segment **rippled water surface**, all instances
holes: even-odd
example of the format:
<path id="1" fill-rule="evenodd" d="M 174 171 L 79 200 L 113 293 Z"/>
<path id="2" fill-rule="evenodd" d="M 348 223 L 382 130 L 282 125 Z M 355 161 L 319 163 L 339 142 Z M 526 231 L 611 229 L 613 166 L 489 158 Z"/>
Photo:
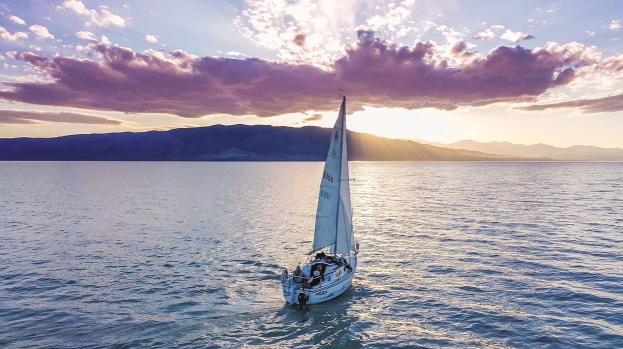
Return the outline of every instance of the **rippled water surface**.
<path id="1" fill-rule="evenodd" d="M 516 347 L 520 348 L 559 347 L 623 348 L 623 163 L 395 163 L 351 162 L 354 224 L 361 247 L 359 268 L 351 290 L 336 300 L 303 311 L 284 305 L 278 285 L 282 266 L 293 267 L 309 249 L 322 163 L 0 163 L 0 348 L 190 347 L 389 347 Z"/>

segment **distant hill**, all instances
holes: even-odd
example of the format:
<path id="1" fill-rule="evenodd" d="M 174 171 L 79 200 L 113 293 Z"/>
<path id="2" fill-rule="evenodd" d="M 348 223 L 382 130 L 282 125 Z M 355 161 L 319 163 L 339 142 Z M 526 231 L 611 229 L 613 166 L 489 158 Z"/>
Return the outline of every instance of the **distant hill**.
<path id="1" fill-rule="evenodd" d="M 324 160 L 329 146 L 330 129 L 309 126 L 300 128 L 240 125 L 216 125 L 208 127 L 186 128 L 158 131 L 75 135 L 51 138 L 22 138 L 0 139 L 0 160 L 72 160 L 83 161 L 91 160 L 182 161 L 309 161 Z M 405 140 L 389 139 L 361 133 L 349 132 L 349 159 L 358 160 L 515 160 L 511 157 L 494 155 L 469 150 L 451 149 Z"/>
<path id="2" fill-rule="evenodd" d="M 456 149 L 462 149 L 502 155 L 503 156 L 529 158 L 545 158 L 570 161 L 572 160 L 581 161 L 623 161 L 623 149 L 619 148 L 604 148 L 592 146 L 585 146 L 579 145 L 563 148 L 553 146 L 545 144 L 537 144 L 529 145 L 515 144 L 507 142 L 489 142 L 483 143 L 471 140 L 463 140 L 449 144 L 438 144 L 439 146 Z"/>

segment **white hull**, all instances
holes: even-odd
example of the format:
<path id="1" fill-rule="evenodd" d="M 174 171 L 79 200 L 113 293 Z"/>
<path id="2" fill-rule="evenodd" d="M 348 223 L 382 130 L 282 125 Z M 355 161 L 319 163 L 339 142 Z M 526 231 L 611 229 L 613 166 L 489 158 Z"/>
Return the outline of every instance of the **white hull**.
<path id="1" fill-rule="evenodd" d="M 300 294 L 304 294 L 306 298 L 305 304 L 315 304 L 324 302 L 338 297 L 350 288 L 357 266 L 357 255 L 352 257 L 351 271 L 340 266 L 340 271 L 328 275 L 321 283 L 310 288 L 304 288 L 300 283 L 295 283 L 291 276 L 282 279 L 282 284 L 283 296 L 288 304 L 300 304 Z"/>

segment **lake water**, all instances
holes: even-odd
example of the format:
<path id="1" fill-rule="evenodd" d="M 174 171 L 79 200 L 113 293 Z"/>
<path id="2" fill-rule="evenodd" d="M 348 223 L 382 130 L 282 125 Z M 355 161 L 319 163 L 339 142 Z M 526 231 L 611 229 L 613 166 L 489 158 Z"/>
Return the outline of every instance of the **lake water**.
<path id="1" fill-rule="evenodd" d="M 293 267 L 310 248 L 322 163 L 126 163 L 0 162 L 0 348 L 145 348 L 296 347 L 356 348 L 360 347 L 563 348 L 623 348 L 623 163 L 559 163 L 351 162 L 352 192 L 355 234 L 360 243 L 359 269 L 351 289 L 339 299 L 302 310 L 284 304 L 280 287 L 281 267 Z"/>

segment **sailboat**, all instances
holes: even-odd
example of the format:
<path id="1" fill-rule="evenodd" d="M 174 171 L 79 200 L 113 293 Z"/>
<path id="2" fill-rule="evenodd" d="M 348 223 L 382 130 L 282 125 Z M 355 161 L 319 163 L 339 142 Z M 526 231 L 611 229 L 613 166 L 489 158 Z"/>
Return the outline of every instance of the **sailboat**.
<path id="1" fill-rule="evenodd" d="M 301 268 L 300 264 L 290 275 L 287 269 L 283 270 L 281 280 L 284 298 L 288 304 L 297 304 L 301 305 L 321 303 L 335 298 L 344 293 L 350 286 L 357 267 L 358 244 L 354 239 L 350 196 L 346 124 L 346 98 L 343 97 L 338 116 L 331 134 L 329 149 L 325 163 L 320 186 L 315 223 L 314 239 L 309 259 Z"/>

